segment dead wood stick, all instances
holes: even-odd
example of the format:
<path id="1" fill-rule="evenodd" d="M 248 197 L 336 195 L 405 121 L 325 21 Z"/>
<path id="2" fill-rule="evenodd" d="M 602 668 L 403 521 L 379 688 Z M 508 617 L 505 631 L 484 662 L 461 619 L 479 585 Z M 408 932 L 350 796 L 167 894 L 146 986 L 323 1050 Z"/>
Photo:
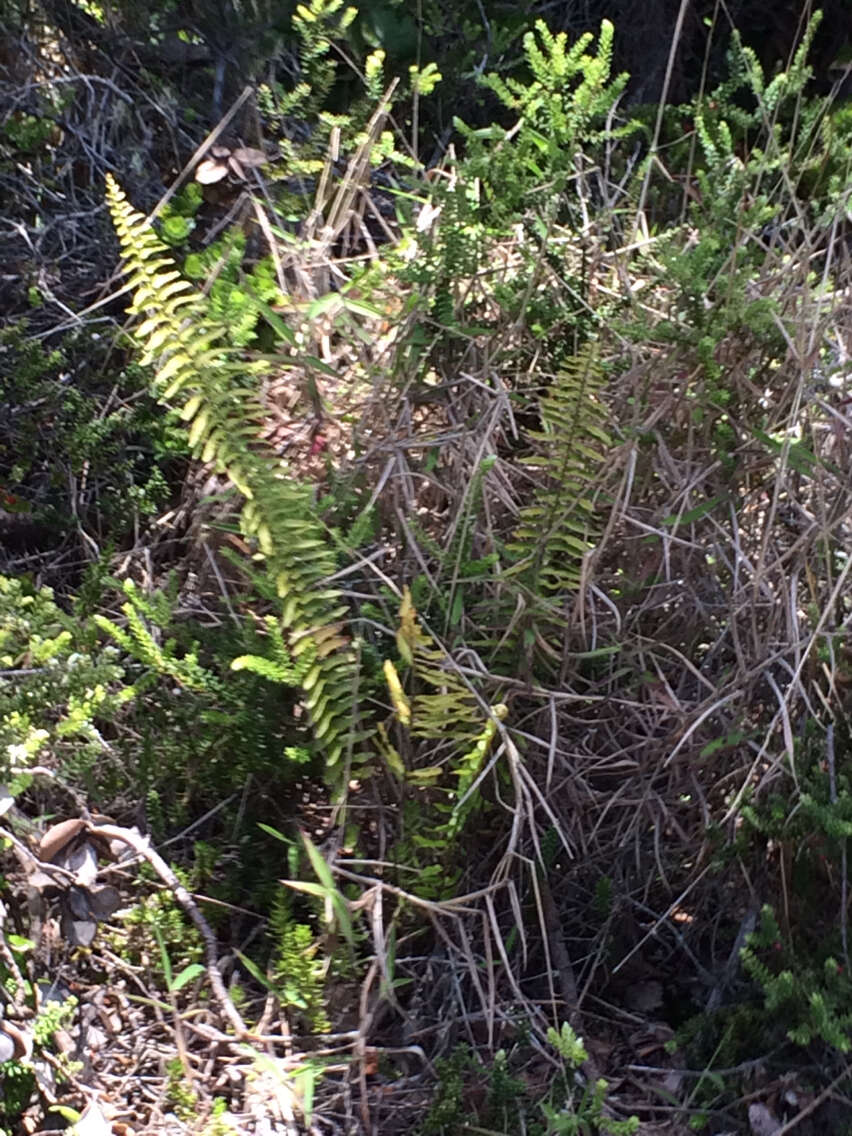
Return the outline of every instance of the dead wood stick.
<path id="1" fill-rule="evenodd" d="M 827 1100 L 833 1095 L 840 1084 L 850 1075 L 851 1070 L 848 1065 L 831 1083 L 797 1114 L 775 1131 L 775 1136 L 784 1136 L 795 1129 L 805 1118 L 813 1113 Z"/>
<path id="2" fill-rule="evenodd" d="M 148 838 L 130 830 L 116 825 L 90 825 L 86 827 L 90 834 L 108 840 L 119 840 L 131 847 L 137 854 L 148 862 L 173 893 L 176 899 L 196 927 L 203 941 L 208 980 L 219 1007 L 240 1038 L 248 1037 L 250 1033 L 226 990 L 218 965 L 218 945 L 215 935 L 189 892 L 181 883 L 170 867 L 151 846 Z"/>

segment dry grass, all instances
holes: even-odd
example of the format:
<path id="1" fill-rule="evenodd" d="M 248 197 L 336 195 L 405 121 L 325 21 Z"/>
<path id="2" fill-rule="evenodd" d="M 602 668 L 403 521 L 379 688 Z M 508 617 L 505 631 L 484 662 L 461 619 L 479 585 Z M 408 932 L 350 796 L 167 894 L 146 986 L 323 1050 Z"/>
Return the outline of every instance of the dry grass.
<path id="1" fill-rule="evenodd" d="M 595 266 L 588 293 L 641 308 L 651 325 L 647 342 L 627 345 L 616 320 L 597 333 L 610 366 L 613 419 L 622 432 L 599 488 L 599 500 L 612 502 L 579 595 L 560 597 L 559 620 L 539 622 L 532 656 L 507 669 L 499 650 L 500 633 L 481 622 L 490 607 L 509 637 L 527 602 L 507 578 L 483 583 L 455 626 L 431 623 L 451 668 L 512 709 L 480 784 L 493 803 L 483 834 L 474 821 L 464 835 L 466 909 L 449 902 L 432 911 L 437 934 L 427 963 L 398 956 L 397 967 L 415 982 L 406 1007 L 432 1060 L 463 1039 L 487 1053 L 510 1038 L 519 1020 L 540 1050 L 547 1027 L 570 1019 L 591 1038 L 609 1039 L 608 1075 L 619 1076 L 618 1037 L 624 1043 L 634 1019 L 619 1008 L 653 974 L 670 999 L 713 1008 L 738 984 L 737 951 L 762 902 L 791 905 L 784 856 L 718 862 L 719 843 L 741 831 L 741 803 L 798 791 L 796 764 L 806 723 L 832 721 L 848 712 L 848 664 L 842 646 L 850 615 L 848 579 L 850 539 L 848 369 L 850 270 L 841 233 L 809 222 L 805 205 L 779 180 L 778 211 L 796 220 L 780 240 L 744 230 L 717 274 L 707 306 L 728 303 L 743 252 L 758 251 L 747 297 L 771 297 L 776 337 L 731 327 L 714 349 L 729 399 L 730 444 L 720 445 L 706 374 L 688 344 L 655 339 L 654 324 L 679 318 L 677 295 L 650 238 L 614 251 L 606 239 L 561 232 L 553 237 L 564 257 Z M 428 516 L 431 540 L 446 549 L 469 516 L 466 489 L 484 456 L 497 455 L 473 534 L 473 552 L 497 548 L 529 494 L 529 476 L 518 464 L 518 393 L 541 352 L 515 320 L 508 334 L 468 339 L 435 374 L 444 398 L 425 415 L 398 378 L 377 395 L 393 434 L 379 439 L 363 462 L 380 470 L 385 556 L 369 561 L 377 583 L 399 585 L 424 575 L 433 594 L 451 595 L 459 583 L 458 566 L 437 560 L 410 520 Z M 492 270 L 459 289 L 494 307 Z M 605 919 L 594 916 L 593 890 L 609 879 L 615 899 Z M 378 1093 L 369 1124 L 385 1132 L 394 1109 Z M 504 243 L 484 257 L 501 265 L 523 260 L 519 248 Z M 440 464 L 424 476 L 421 456 L 440 443 Z M 825 927 L 845 921 L 838 890 Z M 436 751 L 420 749 L 406 760 L 430 766 Z M 372 942 L 380 960 L 387 928 L 381 923 Z M 699 235 L 683 232 L 687 250 Z"/>
<path id="2" fill-rule="evenodd" d="M 851 521 L 849 371 L 852 275 L 843 225 L 818 226 L 784 177 L 773 191 L 783 224 L 773 236 L 742 230 L 717 273 L 705 308 L 728 305 L 744 251 L 754 259 L 747 299 L 771 298 L 775 335 L 732 325 L 713 348 L 728 398 L 726 445 L 679 292 L 633 191 L 593 165 L 576 176 L 579 199 L 604 204 L 582 230 L 565 226 L 548 235 L 562 274 L 519 228 L 484 250 L 482 271 L 455 283 L 456 310 L 495 329 L 450 337 L 427 316 L 427 296 L 400 315 L 405 265 L 390 253 L 398 234 L 385 218 L 382 247 L 373 238 L 369 154 L 388 113 L 383 103 L 341 176 L 330 154 L 301 240 L 284 244 L 275 237 L 274 186 L 258 179 L 245 198 L 293 304 L 283 315 L 299 327 L 300 346 L 337 372 L 334 380 L 301 372 L 286 356 L 268 382 L 266 436 L 291 471 L 314 481 L 360 479 L 364 503 L 376 509 L 379 534 L 336 577 L 351 605 L 353 631 L 387 654 L 403 590 L 421 578 L 428 601 L 421 617 L 451 673 L 470 689 L 483 711 L 503 700 L 510 711 L 471 789 L 489 802 L 460 835 L 449 861 L 462 866 L 451 895 L 423 898 L 416 864 L 395 861 L 406 832 L 405 800 L 430 806 L 428 792 L 394 778 L 380 763 L 332 816 L 358 819 L 369 859 L 354 859 L 341 833 L 325 842 L 326 857 L 375 956 L 359 980 L 343 983 L 340 1033 L 324 1038 L 291 1036 L 286 1016 L 272 1007 L 253 1042 L 267 1064 L 255 1080 L 218 1023 L 181 1035 L 182 1024 L 157 1011 L 125 1022 L 145 1043 L 132 1068 L 163 1099 L 163 1061 L 148 1061 L 150 1046 L 181 1046 L 201 1095 L 227 1090 L 243 1132 L 297 1132 L 299 1105 L 291 1073 L 310 1057 L 328 1058 L 312 1132 L 408 1132 L 434 1093 L 435 1063 L 465 1041 L 488 1062 L 497 1047 L 514 1052 L 531 1091 L 544 1090 L 558 1065 L 546 1043 L 547 1028 L 569 1020 L 589 1041 L 589 1073 L 613 1080 L 613 1108 L 641 1111 L 646 1131 L 681 1132 L 693 1085 L 685 1071 L 663 1107 L 648 1085 L 670 1071 L 653 987 L 698 1011 L 730 999 L 739 982 L 737 948 L 762 902 L 790 910 L 789 852 L 761 848 L 722 862 L 717 853 L 742 830 L 741 804 L 777 790 L 795 799 L 803 727 L 848 715 Z M 613 446 L 593 487 L 601 536 L 583 564 L 583 588 L 538 605 L 507 572 L 469 578 L 461 558 L 442 555 L 467 530 L 473 559 L 503 549 L 535 484 L 522 460 L 537 424 L 538 394 L 555 370 L 525 321 L 528 305 L 544 290 L 565 306 L 565 336 L 584 316 L 606 362 Z M 125 170 L 136 90 L 75 73 L 44 50 L 24 81 L 9 75 L 2 91 L 12 114 L 28 109 L 40 83 L 75 82 L 86 89 L 59 145 L 49 193 L 64 201 L 36 238 L 33 219 L 42 206 L 25 179 L 19 220 L 6 233 L 42 270 L 38 284 L 63 310 L 72 292 L 89 305 L 84 313 L 48 309 L 44 334 L 101 317 L 104 267 L 79 255 L 103 239 L 100 177 L 109 168 Z M 391 266 L 367 299 L 382 315 L 311 316 L 311 302 L 346 283 L 356 262 Z M 449 745 L 395 736 L 409 771 L 452 760 Z M 214 612 L 235 581 L 213 556 L 200 604 Z M 115 1069 L 98 1068 L 102 1091 L 130 1095 L 122 1045 L 115 1045 Z M 133 1113 L 136 1132 L 162 1131 L 175 1122 L 159 1106 Z M 160 107 L 176 155 L 199 145 Z M 835 882 L 825 928 L 845 919 L 845 880 Z M 522 280 L 525 302 L 506 317 L 499 292 Z M 477 469 L 493 455 L 480 505 L 469 494 Z M 417 321 L 433 340 L 424 356 L 408 350 Z M 648 336 L 632 342 L 625 327 L 631 313 L 647 321 Z M 161 190 L 139 187 L 138 204 L 153 209 Z M 684 229 L 672 240 L 687 252 L 701 236 Z M 567 277 L 581 266 L 586 275 L 580 298 Z M 138 571 L 147 554 L 141 544 L 123 568 Z M 373 687 L 374 718 L 391 720 Z M 756 1052 L 765 1077 L 778 1072 Z"/>

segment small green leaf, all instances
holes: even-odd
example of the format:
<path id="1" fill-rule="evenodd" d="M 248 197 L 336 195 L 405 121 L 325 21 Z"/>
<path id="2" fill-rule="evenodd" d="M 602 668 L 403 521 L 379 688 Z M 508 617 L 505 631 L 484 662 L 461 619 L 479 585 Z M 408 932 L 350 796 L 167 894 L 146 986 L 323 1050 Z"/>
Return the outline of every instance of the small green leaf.
<path id="1" fill-rule="evenodd" d="M 80 1121 L 82 1114 L 73 1108 L 63 1105 L 51 1105 L 48 1109 L 49 1112 L 58 1114 L 64 1120 L 73 1125 Z"/>
<path id="2" fill-rule="evenodd" d="M 171 963 L 162 933 L 159 926 L 154 923 L 153 928 L 154 935 L 157 941 L 160 951 L 162 967 L 166 982 L 167 989 L 171 989 L 173 978 Z"/>
<path id="3" fill-rule="evenodd" d="M 169 985 L 170 992 L 177 992 L 185 985 L 204 973 L 204 967 L 198 963 L 192 963 L 183 969 L 173 980 Z"/>
<path id="4" fill-rule="evenodd" d="M 302 838 L 309 860 L 314 871 L 320 881 L 328 890 L 333 891 L 337 889 L 330 868 L 317 847 L 313 843 L 307 835 L 303 833 Z"/>
<path id="5" fill-rule="evenodd" d="M 297 891 L 325 900 L 328 898 L 328 890 L 321 885 L 312 882 L 291 880 L 290 879 L 281 881 L 287 886 Z"/>
<path id="6" fill-rule="evenodd" d="M 336 292 L 330 292 L 313 302 L 309 307 L 307 311 L 307 315 L 308 319 L 315 319 L 319 316 L 328 313 L 338 314 L 343 308 L 344 304 L 343 298 Z"/>
<path id="7" fill-rule="evenodd" d="M 700 752 L 700 758 L 706 758 L 711 756 L 718 751 L 725 747 L 727 743 L 725 738 L 717 738 L 705 745 Z"/>
<path id="8" fill-rule="evenodd" d="M 443 767 L 434 765 L 414 770 L 408 771 L 405 775 L 408 780 L 414 782 L 422 781 L 427 782 L 431 781 L 441 776 L 444 772 Z"/>
<path id="9" fill-rule="evenodd" d="M 450 625 L 456 627 L 459 623 L 464 612 L 463 598 L 463 594 L 462 590 L 457 588 L 454 594 L 449 619 Z"/>
<path id="10" fill-rule="evenodd" d="M 344 296 L 344 305 L 347 310 L 370 318 L 383 319 L 383 314 L 377 309 L 359 300 L 353 300 Z"/>
<path id="11" fill-rule="evenodd" d="M 239 950 L 235 950 L 235 953 L 251 976 L 265 988 L 274 994 L 278 995 L 279 991 L 275 985 L 260 969 L 256 964 Z"/>
<path id="12" fill-rule="evenodd" d="M 262 822 L 258 822 L 258 826 L 261 830 L 288 845 L 292 845 L 293 841 L 287 837 L 278 830 Z"/>
<path id="13" fill-rule="evenodd" d="M 9 946 L 13 951 L 22 952 L 27 952 L 35 949 L 36 944 L 31 939 L 12 933 L 6 934 L 6 939 Z"/>
<path id="14" fill-rule="evenodd" d="M 316 356 L 310 354 L 306 354 L 300 357 L 300 362 L 332 378 L 338 378 L 338 372 L 332 367 Z"/>
<path id="15" fill-rule="evenodd" d="M 314 1098 L 318 1071 L 314 1063 L 308 1062 L 305 1066 L 296 1071 L 293 1078 L 297 1085 L 301 1102 L 301 1109 L 306 1123 L 310 1125 L 312 1117 Z"/>
<path id="16" fill-rule="evenodd" d="M 292 329 L 288 326 L 278 313 L 277 313 L 268 305 L 257 301 L 255 305 L 257 312 L 272 328 L 281 340 L 292 346 L 296 344 L 296 336 Z"/>
<path id="17" fill-rule="evenodd" d="M 714 497 L 706 501 L 693 509 L 681 514 L 671 514 L 662 520 L 665 525 L 687 524 L 692 523 L 700 519 L 709 513 L 719 504 L 726 499 L 726 495 L 722 494 Z"/>
<path id="18" fill-rule="evenodd" d="M 611 645 L 573 654 L 574 659 L 592 660 L 617 655 L 622 649 L 620 645 Z"/>

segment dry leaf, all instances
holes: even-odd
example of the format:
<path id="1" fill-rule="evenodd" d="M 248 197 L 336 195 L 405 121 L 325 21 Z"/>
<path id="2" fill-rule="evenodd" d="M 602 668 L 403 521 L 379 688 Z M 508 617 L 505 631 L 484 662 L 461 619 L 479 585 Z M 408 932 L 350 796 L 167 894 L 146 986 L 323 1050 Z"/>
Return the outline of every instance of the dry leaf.
<path id="1" fill-rule="evenodd" d="M 103 921 L 109 918 L 121 905 L 121 898 L 119 890 L 109 884 L 95 889 L 91 889 L 88 896 L 89 909 L 92 916 L 99 921 Z"/>
<path id="2" fill-rule="evenodd" d="M 428 202 L 421 207 L 416 220 L 416 228 L 418 232 L 423 233 L 429 231 L 442 212 L 443 206 L 435 206 Z"/>
<path id="3" fill-rule="evenodd" d="M 113 858 L 120 862 L 131 860 L 137 855 L 126 841 L 116 838 L 109 841 L 109 846 L 110 852 Z M 136 836 L 141 837 L 140 829 L 135 825 L 126 830 Z"/>
<path id="4" fill-rule="evenodd" d="M 95 936 L 97 925 L 94 919 L 88 918 L 88 905 L 85 894 L 79 889 L 71 888 L 69 894 L 67 902 L 63 904 L 61 919 L 61 931 L 63 936 L 70 945 L 86 947 L 90 946 Z M 86 916 L 81 915 L 85 906 Z M 77 893 L 72 899 L 72 893 Z"/>
<path id="5" fill-rule="evenodd" d="M 42 835 L 38 846 L 39 858 L 43 861 L 51 862 L 87 825 L 81 818 L 72 818 L 53 825 Z"/>
<path id="6" fill-rule="evenodd" d="M 69 871 L 75 872 L 75 881 L 82 887 L 90 887 L 97 878 L 98 869 L 96 852 L 92 844 L 86 841 L 80 847 L 73 849 L 67 857 L 65 865 Z"/>
<path id="7" fill-rule="evenodd" d="M 200 163 L 196 169 L 195 176 L 196 181 L 203 185 L 215 184 L 227 176 L 228 170 L 227 166 L 220 162 L 213 159 L 205 159 Z"/>
<path id="8" fill-rule="evenodd" d="M 51 1065 L 47 1062 L 43 1060 L 35 1060 L 32 1064 L 32 1069 L 39 1089 L 47 1101 L 52 1104 L 56 1102 L 56 1093 L 57 1085 L 56 1076 Z"/>
<path id="9" fill-rule="evenodd" d="M 67 925 L 68 929 L 66 933 L 66 938 L 70 945 L 77 946 L 87 947 L 91 945 L 94 939 L 96 933 L 97 925 L 94 921 L 74 920 Z"/>
<path id="10" fill-rule="evenodd" d="M 79 887 L 72 886 L 67 893 L 67 905 L 74 918 L 79 919 L 88 919 L 92 914 L 89 902 L 89 898 L 86 890 Z"/>
<path id="11" fill-rule="evenodd" d="M 52 1039 L 59 1052 L 67 1056 L 74 1052 L 76 1048 L 76 1043 L 70 1034 L 65 1029 L 56 1029 L 52 1035 Z"/>
<path id="12" fill-rule="evenodd" d="M 16 1024 L 3 1020 L 0 1024 L 0 1041 L 5 1052 L 6 1042 L 11 1043 L 12 1051 L 11 1056 L 17 1059 L 30 1056 L 32 1049 L 31 1040 Z M 9 1060 L 9 1057 L 3 1057 L 3 1060 Z"/>
<path id="13" fill-rule="evenodd" d="M 765 1104 L 755 1102 L 750 1105 L 748 1111 L 748 1118 L 752 1136 L 774 1136 L 781 1129 L 781 1124 Z"/>
<path id="14" fill-rule="evenodd" d="M 636 1013 L 648 1014 L 657 1010 L 663 1004 L 663 988 L 662 983 L 655 979 L 650 979 L 634 983 L 626 990 L 624 1000 L 627 1008 Z"/>
<path id="15" fill-rule="evenodd" d="M 101 1109 L 96 1101 L 90 1101 L 86 1107 L 81 1117 L 74 1126 L 75 1136 L 112 1136 L 112 1128 Z"/>
<path id="16" fill-rule="evenodd" d="M 36 984 L 39 993 L 40 1005 L 52 1004 L 63 1005 L 72 995 L 72 990 L 65 983 L 58 979 L 51 981 L 44 979 L 40 979 Z"/>
<path id="17" fill-rule="evenodd" d="M 678 1095 L 683 1084 L 684 1076 L 680 1070 L 672 1069 L 665 1077 L 662 1082 L 662 1088 L 668 1093 L 674 1096 Z"/>
<path id="18" fill-rule="evenodd" d="M 43 892 L 51 888 L 58 889 L 58 885 L 56 879 L 39 870 L 35 870 L 29 874 L 28 881 L 30 887 Z"/>
<path id="19" fill-rule="evenodd" d="M 233 151 L 232 157 L 243 166 L 254 168 L 261 166 L 267 161 L 266 154 L 261 150 L 249 147 L 239 147 Z"/>

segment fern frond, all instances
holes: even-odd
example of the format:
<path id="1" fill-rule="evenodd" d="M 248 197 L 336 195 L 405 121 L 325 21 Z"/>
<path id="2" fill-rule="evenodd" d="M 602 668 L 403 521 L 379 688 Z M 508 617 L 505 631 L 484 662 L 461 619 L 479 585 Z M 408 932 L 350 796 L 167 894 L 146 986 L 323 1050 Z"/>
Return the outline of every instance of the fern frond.
<path id="1" fill-rule="evenodd" d="M 355 658 L 340 623 L 347 612 L 339 593 L 323 584 L 336 571 L 335 555 L 313 510 L 312 488 L 295 480 L 271 452 L 265 452 L 258 438 L 263 412 L 258 394 L 257 371 L 226 341 L 226 329 L 211 319 L 204 297 L 180 276 L 161 241 L 141 214 L 133 210 L 116 181 L 107 175 L 107 200 L 135 295 L 131 311 L 144 317 L 135 332 L 143 347 L 143 361 L 156 367 L 154 390 L 161 402 L 177 409 L 187 426 L 189 443 L 196 457 L 226 473 L 246 499 L 240 520 L 245 534 L 257 541 L 268 574 L 281 601 L 281 622 L 295 669 L 289 672 L 279 656 L 270 663 L 269 676 L 303 674 L 304 701 L 330 766 L 339 761 L 350 735 L 354 710 Z"/>
<path id="2" fill-rule="evenodd" d="M 456 786 L 447 789 L 450 806 L 448 819 L 436 828 L 442 839 L 448 839 L 460 832 L 469 816 L 479 807 L 481 800 L 473 785 L 498 734 L 499 723 L 507 717 L 508 709 L 503 703 L 489 705 L 480 698 L 457 671 L 446 667 L 447 658 L 420 624 L 410 593 L 406 587 L 399 612 L 400 622 L 396 640 L 401 658 L 411 667 L 415 681 L 428 689 L 409 698 L 404 691 L 395 666 L 390 660 L 385 662 L 385 676 L 398 721 L 413 737 L 451 743 L 454 753 L 446 769 L 456 778 Z M 390 745 L 385 733 L 383 751 L 390 766 L 402 776 L 404 772 L 402 761 Z M 413 771 L 409 776 L 415 781 L 441 774 L 441 766 Z"/>
<path id="3" fill-rule="evenodd" d="M 525 575 L 534 591 L 571 591 L 580 585 L 583 558 L 593 546 L 596 534 L 595 506 L 590 496 L 593 484 L 612 442 L 605 429 L 606 413 L 600 397 L 601 369 L 593 353 L 589 350 L 573 359 L 543 396 L 540 404 L 541 430 L 532 435 L 538 451 L 522 461 L 539 476 L 533 503 L 523 509 L 509 549 L 518 559 L 512 573 Z"/>

